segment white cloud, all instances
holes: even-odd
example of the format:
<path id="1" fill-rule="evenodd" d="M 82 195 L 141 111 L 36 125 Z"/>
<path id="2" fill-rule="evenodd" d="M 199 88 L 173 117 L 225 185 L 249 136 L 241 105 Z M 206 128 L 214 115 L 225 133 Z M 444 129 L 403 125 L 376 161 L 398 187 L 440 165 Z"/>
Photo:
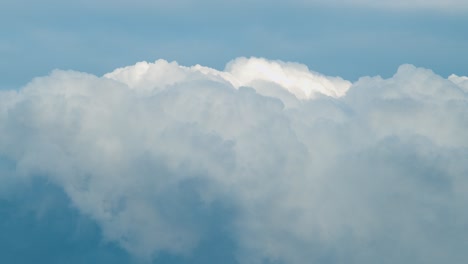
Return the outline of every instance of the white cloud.
<path id="1" fill-rule="evenodd" d="M 120 68 L 103 76 L 108 78 L 123 82 L 138 91 L 155 92 L 176 84 L 192 81 L 208 80 L 232 85 L 236 89 L 245 86 L 251 87 L 261 94 L 280 98 L 287 102 L 287 99 L 293 95 L 298 99 L 302 100 L 314 98 L 318 95 L 323 95 L 335 97 L 343 96 L 351 85 L 350 82 L 338 77 L 327 77 L 315 72 L 310 71 L 305 65 L 296 63 L 287 63 L 280 61 L 270 61 L 260 58 L 239 58 L 228 63 L 224 72 L 199 65 L 188 67 L 180 66 L 175 62 L 170 63 L 164 60 L 159 60 L 154 63 L 140 62 L 133 66 Z"/>
<path id="2" fill-rule="evenodd" d="M 461 88 L 466 92 L 468 92 L 468 77 L 464 76 L 458 76 L 454 74 L 453 74 L 449 76 L 448 79 L 453 82 Z"/>
<path id="3" fill-rule="evenodd" d="M 466 235 L 468 192 L 468 137 L 468 100 L 464 77 L 450 76 L 448 80 L 426 69 L 403 64 L 392 78 L 364 77 L 354 84 L 337 77 L 329 77 L 310 71 L 305 65 L 255 58 L 239 58 L 229 63 L 223 72 L 198 65 L 187 67 L 162 60 L 151 63 L 143 62 L 116 70 L 101 77 L 70 71 L 55 71 L 49 76 L 36 78 L 20 91 L 0 91 L 0 155 L 16 163 L 15 178 L 43 177 L 63 188 L 78 209 L 99 223 L 107 240 L 115 241 L 137 257 L 151 258 L 161 251 L 188 255 L 205 236 L 210 227 L 208 223 L 215 203 L 224 204 L 233 210 L 233 217 L 224 224 L 238 244 L 237 253 L 242 263 L 254 263 L 267 259 L 291 263 L 320 262 L 374 263 L 387 260 L 393 263 L 420 263 L 461 262 L 467 257 L 463 246 Z M 11 178 L 1 175 L 1 183 L 10 184 Z"/>

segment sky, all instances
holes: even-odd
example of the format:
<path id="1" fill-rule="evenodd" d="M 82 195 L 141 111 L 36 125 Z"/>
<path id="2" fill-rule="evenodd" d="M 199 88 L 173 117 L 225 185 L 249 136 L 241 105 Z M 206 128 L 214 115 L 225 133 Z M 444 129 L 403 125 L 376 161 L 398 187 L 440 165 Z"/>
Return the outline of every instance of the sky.
<path id="1" fill-rule="evenodd" d="M 137 1 L 33 1 L 0 1 L 0 234 L 0 263 L 43 263 L 202 264 L 403 263 L 465 263 L 468 244 L 468 72 L 468 2 L 460 0 L 440 1 L 295 0 L 291 1 Z"/>
<path id="2" fill-rule="evenodd" d="M 300 62 L 319 72 L 356 81 L 361 76 L 391 76 L 399 65 L 406 63 L 429 68 L 446 77 L 451 74 L 466 75 L 468 35 L 467 28 L 468 21 L 466 1 L 390 1 L 355 1 L 351 0 L 321 1 L 173 1 L 169 2 L 163 1 L 64 1 L 48 0 L 39 2 L 23 0 L 17 1 L 4 0 L 1 4 L 0 15 L 0 56 L 1 88 L 15 89 L 24 85 L 34 77 L 46 75 L 54 69 L 71 69 L 101 75 L 114 69 L 143 60 L 152 61 L 159 59 L 174 60 L 185 65 L 200 64 L 222 70 L 226 62 L 241 56 L 252 56 Z"/>

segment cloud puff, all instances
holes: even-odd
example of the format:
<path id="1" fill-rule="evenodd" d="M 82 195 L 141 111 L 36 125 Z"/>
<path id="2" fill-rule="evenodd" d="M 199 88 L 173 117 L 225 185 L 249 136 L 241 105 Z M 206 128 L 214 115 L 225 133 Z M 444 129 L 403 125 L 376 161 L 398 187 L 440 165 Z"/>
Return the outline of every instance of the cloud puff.
<path id="1" fill-rule="evenodd" d="M 235 243 L 232 249 L 240 263 L 259 263 L 266 261 L 285 263 L 321 262 L 330 263 L 435 263 L 446 262 L 461 263 L 467 256 L 465 252 L 468 217 L 465 209 L 468 202 L 468 101 L 465 77 L 450 76 L 447 80 L 429 70 L 403 64 L 392 78 L 364 77 L 353 83 L 337 77 L 329 77 L 310 71 L 305 65 L 255 58 L 238 58 L 229 63 L 223 72 L 198 65 L 187 67 L 159 59 L 154 63 L 140 62 L 133 66 L 118 69 L 101 77 L 72 71 L 55 71 L 49 76 L 37 78 L 19 91 L 0 91 L 0 157 L 10 165 L 1 166 L 0 181 L 5 184 L 37 177 L 45 179 L 63 189 L 79 212 L 99 223 L 105 240 L 116 242 L 133 255 L 146 260 L 156 258 L 162 253 L 189 256 L 218 224 Z"/>
<path id="2" fill-rule="evenodd" d="M 252 87 L 260 93 L 267 93 L 275 89 L 271 86 L 275 86 L 292 94 L 299 99 L 309 99 L 314 97 L 319 94 L 335 97 L 343 96 L 351 84 L 350 82 L 338 77 L 327 77 L 315 72 L 312 72 L 304 65 L 296 63 L 287 63 L 280 61 L 270 61 L 260 58 L 238 58 L 228 63 L 224 72 L 199 65 L 188 67 L 179 66 L 176 62 L 168 62 L 164 60 L 159 60 L 154 63 L 141 62 L 133 66 L 118 69 L 103 76 L 124 83 L 137 90 L 156 90 L 165 88 L 176 83 L 198 80 L 209 80 L 228 83 L 237 88 L 244 86 Z"/>

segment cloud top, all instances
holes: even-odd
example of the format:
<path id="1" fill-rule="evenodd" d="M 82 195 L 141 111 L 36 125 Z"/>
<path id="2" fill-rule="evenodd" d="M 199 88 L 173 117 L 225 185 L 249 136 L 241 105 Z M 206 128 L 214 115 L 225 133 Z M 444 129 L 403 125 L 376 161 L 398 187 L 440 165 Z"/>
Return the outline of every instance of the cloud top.
<path id="1" fill-rule="evenodd" d="M 118 69 L 103 76 L 105 77 L 123 82 L 133 88 L 140 89 L 163 89 L 168 86 L 183 82 L 198 80 L 209 80 L 228 83 L 237 88 L 244 86 L 249 86 L 259 91 L 263 85 L 274 85 L 294 95 L 299 99 L 309 99 L 314 97 L 318 94 L 335 97 L 343 96 L 352 83 L 337 77 L 327 77 L 315 72 L 310 71 L 305 65 L 296 63 L 287 63 L 280 61 L 270 61 L 260 58 L 238 58 L 228 63 L 224 71 L 220 71 L 199 65 L 188 67 L 180 66 L 175 62 L 170 63 L 164 60 L 158 60 L 154 63 L 140 62 L 133 66 Z M 154 84 L 160 85 L 157 88 Z"/>

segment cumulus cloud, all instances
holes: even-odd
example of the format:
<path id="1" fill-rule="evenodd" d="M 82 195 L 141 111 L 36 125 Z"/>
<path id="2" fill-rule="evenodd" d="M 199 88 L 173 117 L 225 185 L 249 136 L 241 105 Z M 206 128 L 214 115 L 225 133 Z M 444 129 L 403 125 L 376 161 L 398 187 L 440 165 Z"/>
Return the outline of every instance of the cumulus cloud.
<path id="1" fill-rule="evenodd" d="M 467 256 L 465 252 L 468 217 L 465 209 L 468 202 L 468 103 L 466 77 L 452 76 L 446 79 L 429 70 L 403 64 L 392 78 L 364 77 L 354 83 L 310 71 L 305 65 L 255 58 L 238 58 L 228 63 L 225 70 L 221 71 L 198 65 L 187 67 L 162 60 L 151 63 L 143 62 L 116 70 L 101 77 L 73 71 L 55 71 L 48 76 L 37 78 L 19 91 L 0 91 L 0 157 L 8 166 L 0 164 L 2 186 L 24 179 L 41 178 L 61 188 L 81 214 L 94 220 L 102 230 L 104 240 L 115 242 L 135 257 L 150 261 L 163 253 L 190 256 L 214 228 L 213 219 L 218 218 L 225 232 L 235 243 L 232 249 L 240 263 L 261 263 L 265 261 L 284 263 L 377 263 L 461 263 Z"/>

